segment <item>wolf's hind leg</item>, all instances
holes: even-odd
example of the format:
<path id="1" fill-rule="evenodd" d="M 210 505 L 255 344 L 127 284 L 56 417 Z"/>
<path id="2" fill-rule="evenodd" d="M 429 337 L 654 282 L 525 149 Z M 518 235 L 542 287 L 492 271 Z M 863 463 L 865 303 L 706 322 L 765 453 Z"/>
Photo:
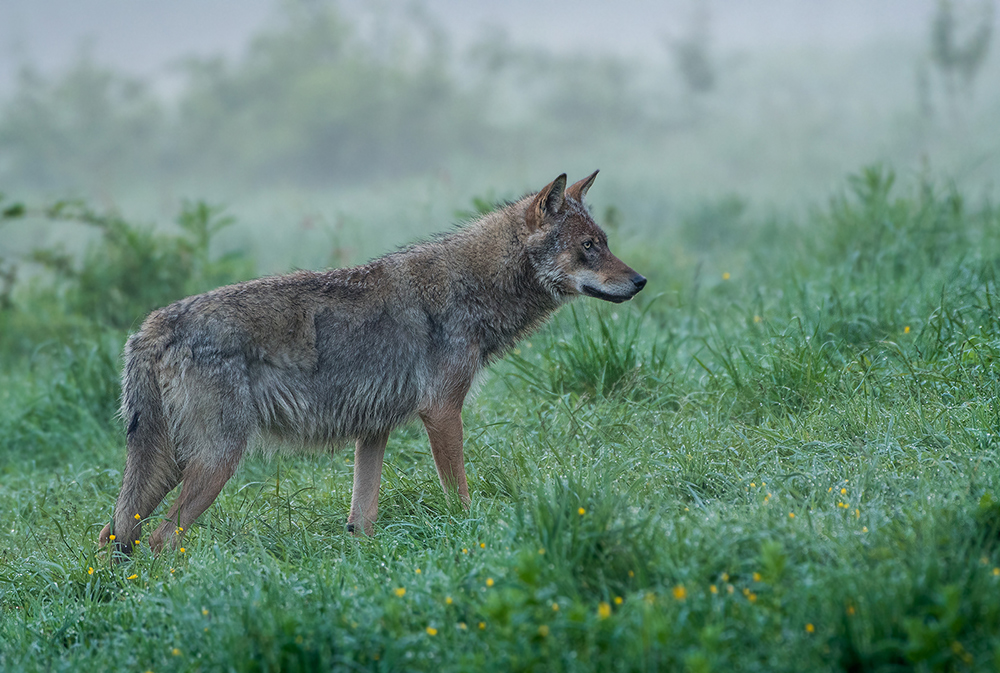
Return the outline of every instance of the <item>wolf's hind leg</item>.
<path id="1" fill-rule="evenodd" d="M 365 534 L 370 535 L 375 531 L 373 525 L 378 513 L 378 501 L 384 454 L 388 438 L 388 432 L 372 437 L 358 439 L 356 443 L 351 509 L 348 519 L 347 530 L 356 535 L 360 533 L 359 528 L 363 529 Z"/>
<path id="2" fill-rule="evenodd" d="M 457 491 L 462 504 L 467 507 L 471 501 L 468 488 L 464 462 L 463 431 L 460 406 L 448 405 L 419 412 L 420 416 L 426 428 L 440 481 L 446 492 Z"/>
<path id="3" fill-rule="evenodd" d="M 113 531 L 115 549 L 129 555 L 135 543 L 141 538 L 142 522 L 149 517 L 165 496 L 180 482 L 181 474 L 173 449 L 164 432 L 152 441 L 140 442 L 130 435 L 128 451 L 121 490 L 115 505 L 113 529 L 111 524 L 106 525 L 99 535 L 99 542 L 102 546 L 110 542 Z M 154 439 L 147 434 L 145 440 Z"/>
<path id="4" fill-rule="evenodd" d="M 214 502 L 224 486 L 233 475 L 239 463 L 238 457 L 234 460 L 222 459 L 211 463 L 200 458 L 191 460 L 184 469 L 181 492 L 167 514 L 166 518 L 151 536 L 149 542 L 154 553 L 159 553 L 167 543 L 178 546 L 183 532 Z"/>

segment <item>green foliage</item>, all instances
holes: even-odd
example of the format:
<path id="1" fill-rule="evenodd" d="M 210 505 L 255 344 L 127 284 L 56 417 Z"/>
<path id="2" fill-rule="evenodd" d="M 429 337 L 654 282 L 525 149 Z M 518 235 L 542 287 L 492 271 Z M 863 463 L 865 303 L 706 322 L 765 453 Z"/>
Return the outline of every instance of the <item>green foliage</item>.
<path id="1" fill-rule="evenodd" d="M 119 390 L 118 338 L 104 338 L 99 340 L 75 341 L 64 344 L 49 342 L 40 346 L 32 355 L 28 364 L 27 376 L 31 382 L 19 389 L 16 404 L 0 404 L 0 453 L 4 472 L 9 474 L 24 468 L 26 462 L 42 467 L 51 467 L 67 460 L 83 458 L 97 445 L 109 442 L 116 427 L 116 418 Z"/>
<path id="2" fill-rule="evenodd" d="M 97 243 L 88 248 L 79 266 L 66 253 L 38 250 L 32 258 L 52 271 L 65 289 L 67 311 L 90 317 L 101 324 L 120 329 L 131 327 L 148 312 L 183 296 L 208 289 L 249 270 L 245 262 L 241 269 L 233 255 L 214 262 L 209 260 L 209 246 L 213 235 L 233 222 L 232 218 L 220 216 L 220 210 L 202 203 L 186 204 L 177 220 L 181 233 L 162 235 L 149 228 L 136 227 L 115 214 L 101 215 L 80 204 L 59 203 L 48 211 L 49 218 L 81 222 L 96 228 L 100 237 Z"/>
<path id="3" fill-rule="evenodd" d="M 880 269 L 897 277 L 919 275 L 929 267 L 937 267 L 943 259 L 954 257 L 953 251 L 965 248 L 966 219 L 970 216 L 965 211 L 962 196 L 953 190 L 941 197 L 930 184 L 923 184 L 917 198 L 891 197 L 896 173 L 881 166 L 870 166 L 848 179 L 851 195 L 834 198 L 830 208 L 829 220 L 817 242 L 817 258 L 824 254 L 833 264 L 849 259 L 853 264 L 852 272 L 869 272 Z"/>
<path id="4" fill-rule="evenodd" d="M 642 328 L 651 303 L 642 311 L 632 311 L 627 308 L 591 310 L 574 306 L 568 309 L 569 319 L 558 320 L 556 327 L 517 349 L 510 360 L 526 380 L 539 390 L 549 394 L 562 395 L 567 393 L 589 397 L 619 394 L 629 388 L 633 389 L 655 381 L 665 372 L 666 356 L 663 344 L 642 342 Z"/>
<path id="5" fill-rule="evenodd" d="M 967 203 L 957 191 L 895 185 L 890 171 L 870 168 L 848 181 L 849 191 L 803 221 L 757 220 L 750 210 L 740 213 L 741 245 L 733 251 L 728 234 L 699 240 L 696 227 L 648 241 L 624 259 L 657 259 L 641 269 L 662 296 L 616 307 L 579 304 L 501 363 L 463 414 L 473 504 L 468 511 L 441 495 L 423 432 L 407 427 L 390 438 L 376 536 L 357 540 L 343 531 L 350 500 L 350 453 L 250 459 L 185 539 L 185 549 L 154 558 L 145 551 L 123 566 L 111 566 L 94 542 L 121 484 L 122 442 L 114 417 L 119 329 L 40 348 L 27 365 L 0 373 L 0 510 L 8 514 L 0 536 L 0 669 L 74 668 L 156 670 L 472 670 L 607 671 L 992 670 L 1000 660 L 1000 340 L 996 269 L 1000 255 L 1000 213 Z M 210 242 L 223 221 L 213 209 L 189 207 L 177 231 L 154 246 L 187 259 L 189 288 L 213 278 Z M 57 271 L 63 299 L 42 316 L 74 310 L 83 258 Z M 106 225 L 93 245 L 132 251 L 129 235 Z M 107 294 L 113 280 L 86 286 Z"/>
<path id="6" fill-rule="evenodd" d="M 16 302 L 13 290 L 16 267 L 12 265 L 9 280 L 0 298 L 7 298 L 0 306 L 0 323 L 10 328 L 0 339 L 0 348 L 16 353 L 30 351 L 33 342 L 55 322 L 72 335 L 105 329 L 124 330 L 133 327 L 150 311 L 180 298 L 251 276 L 254 266 L 241 251 L 214 256 L 210 250 L 216 234 L 233 223 L 233 218 L 223 215 L 221 209 L 201 202 L 185 204 L 176 221 L 177 231 L 168 233 L 132 224 L 116 213 L 98 213 L 82 201 L 61 201 L 35 213 L 21 207 L 18 217 L 31 216 L 49 221 L 78 224 L 94 231 L 96 235 L 79 260 L 59 247 L 37 249 L 20 262 L 38 264 L 49 272 L 48 280 L 25 288 Z"/>

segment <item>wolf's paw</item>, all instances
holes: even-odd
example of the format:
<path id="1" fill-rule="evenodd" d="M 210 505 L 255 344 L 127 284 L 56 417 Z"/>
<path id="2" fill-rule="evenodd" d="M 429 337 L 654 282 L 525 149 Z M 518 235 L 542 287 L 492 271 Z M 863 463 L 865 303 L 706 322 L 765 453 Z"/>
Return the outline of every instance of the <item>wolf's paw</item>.
<path id="1" fill-rule="evenodd" d="M 184 529 L 175 526 L 173 522 L 168 520 L 163 522 L 149 537 L 149 544 L 154 555 L 158 555 L 166 548 L 171 548 L 176 549 L 180 547 L 184 534 Z"/>
<path id="2" fill-rule="evenodd" d="M 372 522 L 368 522 L 363 526 L 355 522 L 349 521 L 346 525 L 347 532 L 356 537 L 372 536 L 374 533 L 374 526 Z"/>
<path id="3" fill-rule="evenodd" d="M 109 522 L 100 532 L 98 542 L 100 547 L 104 547 L 109 543 L 110 539 L 111 526 Z"/>

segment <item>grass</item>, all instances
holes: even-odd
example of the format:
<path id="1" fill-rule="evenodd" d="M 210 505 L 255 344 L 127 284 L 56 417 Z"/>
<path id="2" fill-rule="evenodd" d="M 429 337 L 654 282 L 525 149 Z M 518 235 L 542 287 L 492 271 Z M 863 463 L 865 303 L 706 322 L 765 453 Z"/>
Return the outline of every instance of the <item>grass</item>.
<path id="1" fill-rule="evenodd" d="M 756 221 L 744 213 L 738 251 L 690 226 L 691 238 L 663 238 L 621 253 L 651 280 L 638 305 L 604 306 L 583 299 L 497 367 L 463 415 L 473 506 L 464 511 L 441 495 L 424 435 L 415 425 L 394 432 L 388 448 L 377 534 L 356 540 L 343 531 L 350 498 L 351 452 L 250 460 L 186 537 L 184 550 L 113 566 L 94 543 L 117 495 L 124 443 L 113 417 L 120 331 L 92 332 L 41 348 L 28 365 L 6 367 L 0 406 L 0 670 L 437 670 L 940 671 L 995 670 L 1000 664 L 1000 336 L 996 274 L 1000 251 L 1000 215 L 988 204 L 971 206 L 954 190 L 894 185 L 891 171 L 871 168 L 850 179 L 844 192 L 802 222 Z"/>

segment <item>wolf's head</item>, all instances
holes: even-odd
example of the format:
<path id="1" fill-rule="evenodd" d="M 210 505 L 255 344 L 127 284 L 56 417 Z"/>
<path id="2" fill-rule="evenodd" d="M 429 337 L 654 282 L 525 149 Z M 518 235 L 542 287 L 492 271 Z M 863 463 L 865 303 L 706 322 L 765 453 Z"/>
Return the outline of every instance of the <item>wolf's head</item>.
<path id="1" fill-rule="evenodd" d="M 588 177 L 566 188 L 566 174 L 561 175 L 539 192 L 531 201 L 525 216 L 526 242 L 528 253 L 540 281 L 558 298 L 566 300 L 582 294 L 617 303 L 629 300 L 645 286 L 647 280 L 613 255 L 608 246 L 606 234 L 595 222 L 582 201 L 597 175 L 596 171 Z"/>

